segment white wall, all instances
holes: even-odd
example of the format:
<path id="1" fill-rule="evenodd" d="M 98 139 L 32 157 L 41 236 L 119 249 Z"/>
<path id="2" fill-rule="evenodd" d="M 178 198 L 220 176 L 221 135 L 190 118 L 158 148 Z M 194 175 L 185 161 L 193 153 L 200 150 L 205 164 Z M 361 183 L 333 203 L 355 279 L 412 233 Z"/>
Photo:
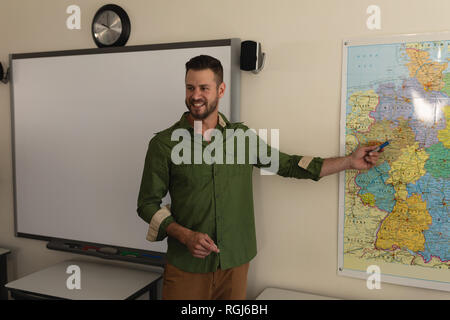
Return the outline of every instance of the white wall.
<path id="1" fill-rule="evenodd" d="M 339 155 L 339 132 L 342 42 L 344 38 L 443 31 L 450 29 L 448 17 L 450 2 L 443 0 L 379 0 L 375 2 L 360 0 L 230 0 L 226 1 L 210 0 L 136 0 L 130 1 L 112 1 L 127 10 L 132 22 L 132 28 L 129 45 L 230 38 L 235 37 L 260 41 L 267 56 L 265 68 L 259 75 L 242 73 L 241 121 L 254 128 L 280 128 L 280 147 L 284 152 L 327 157 Z M 338 175 L 327 177 L 318 182 L 293 180 L 255 174 L 254 183 L 254 195 L 259 253 L 252 262 L 249 275 L 248 298 L 254 298 L 267 286 L 281 287 L 341 298 L 384 299 L 450 299 L 449 293 L 387 284 L 383 284 L 381 290 L 368 290 L 364 280 L 337 276 L 338 189 Z M 1 0 L 0 5 L 0 61 L 7 63 L 9 53 L 77 49 L 94 47 L 90 32 L 90 23 L 97 9 L 110 1 L 78 0 Z M 45 249 L 45 242 L 14 237 L 10 107 L 9 85 L 0 84 L 0 246 L 10 248 L 13 252 L 8 258 L 8 279 L 12 280 L 75 255 Z M 66 8 L 72 4 L 80 5 L 82 13 L 81 30 L 71 31 L 66 28 Z M 381 7 L 381 31 L 371 31 L 366 28 L 366 9 L 371 3 Z"/>

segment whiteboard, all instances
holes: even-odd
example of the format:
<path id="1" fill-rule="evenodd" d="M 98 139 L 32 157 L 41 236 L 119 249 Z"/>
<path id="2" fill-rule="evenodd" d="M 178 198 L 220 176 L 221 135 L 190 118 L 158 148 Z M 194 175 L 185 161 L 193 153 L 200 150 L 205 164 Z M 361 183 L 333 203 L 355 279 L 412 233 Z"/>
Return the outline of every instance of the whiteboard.
<path id="1" fill-rule="evenodd" d="M 148 224 L 137 215 L 137 200 L 148 143 L 155 133 L 173 125 L 186 110 L 184 81 L 185 73 L 185 63 L 191 58 L 200 54 L 209 54 L 222 62 L 227 90 L 219 105 L 219 111 L 233 121 L 239 121 L 239 108 L 240 74 L 239 65 L 240 39 L 219 40 L 100 49 L 94 49 L 10 55 L 12 75 L 11 98 L 15 209 L 15 231 L 17 236 L 47 240 L 56 239 L 76 240 L 114 246 L 160 252 L 166 252 L 167 246 L 166 241 L 150 242 L 146 240 Z"/>

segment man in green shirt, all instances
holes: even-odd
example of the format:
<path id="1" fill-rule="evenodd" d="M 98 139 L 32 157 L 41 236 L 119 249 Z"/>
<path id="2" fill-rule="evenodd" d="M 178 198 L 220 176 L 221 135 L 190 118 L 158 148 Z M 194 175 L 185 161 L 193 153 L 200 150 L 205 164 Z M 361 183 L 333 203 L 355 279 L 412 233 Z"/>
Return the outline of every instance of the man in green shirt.
<path id="1" fill-rule="evenodd" d="M 159 241 L 168 236 L 167 264 L 164 272 L 163 299 L 245 299 L 247 275 L 249 261 L 256 256 L 256 237 L 253 206 L 252 175 L 253 166 L 269 169 L 280 176 L 319 181 L 321 177 L 349 169 L 369 169 L 375 165 L 379 155 L 375 150 L 376 146 L 359 148 L 350 156 L 326 159 L 284 154 L 268 146 L 242 123 L 230 123 L 218 110 L 219 100 L 223 97 L 226 87 L 223 81 L 223 70 L 219 60 L 203 55 L 191 59 L 186 64 L 186 105 L 189 111 L 183 114 L 180 120 L 169 128 L 156 134 L 151 140 L 148 147 L 138 200 L 138 215 L 149 224 L 147 239 L 151 241 Z M 172 205 L 161 207 L 162 199 L 169 192 Z M 268 147 L 271 152 L 263 153 Z"/>

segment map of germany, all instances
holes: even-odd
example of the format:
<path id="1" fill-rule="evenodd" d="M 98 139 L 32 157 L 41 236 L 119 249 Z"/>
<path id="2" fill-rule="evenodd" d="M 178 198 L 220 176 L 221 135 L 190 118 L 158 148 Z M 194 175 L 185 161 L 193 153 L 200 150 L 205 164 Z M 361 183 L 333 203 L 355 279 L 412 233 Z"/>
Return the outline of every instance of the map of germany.
<path id="1" fill-rule="evenodd" d="M 343 269 L 365 271 L 367 265 L 382 265 L 390 276 L 394 276 L 450 284 L 450 213 L 448 204 L 450 196 L 450 95 L 450 41 L 426 41 L 360 45 L 347 46 L 346 94 L 345 117 L 345 153 L 349 154 L 360 145 L 379 145 L 386 141 L 391 142 L 381 155 L 377 166 L 367 171 L 346 171 L 343 183 L 344 197 L 341 201 L 344 214 L 342 235 L 343 249 Z"/>

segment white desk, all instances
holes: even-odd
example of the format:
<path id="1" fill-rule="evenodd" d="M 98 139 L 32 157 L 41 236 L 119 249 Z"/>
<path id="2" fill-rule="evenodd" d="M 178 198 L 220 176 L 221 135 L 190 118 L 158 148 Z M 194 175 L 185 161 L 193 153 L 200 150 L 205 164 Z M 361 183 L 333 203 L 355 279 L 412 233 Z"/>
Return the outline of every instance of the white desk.
<path id="1" fill-rule="evenodd" d="M 274 288 L 266 288 L 255 300 L 339 300 L 336 298 L 329 297 L 300 292 L 294 291 Z"/>
<path id="2" fill-rule="evenodd" d="M 150 299 L 156 299 L 157 283 L 162 277 L 162 272 L 148 271 L 142 269 L 151 269 L 145 267 L 137 268 L 119 266 L 103 263 L 98 263 L 76 260 L 68 260 L 6 284 L 6 288 L 11 292 L 12 296 L 19 299 L 23 298 L 30 299 L 63 299 L 86 300 L 113 300 L 134 299 L 150 290 Z M 68 289 L 66 282 L 73 273 L 66 273 L 67 269 L 71 265 L 78 265 L 81 271 L 80 284 L 81 289 Z"/>

